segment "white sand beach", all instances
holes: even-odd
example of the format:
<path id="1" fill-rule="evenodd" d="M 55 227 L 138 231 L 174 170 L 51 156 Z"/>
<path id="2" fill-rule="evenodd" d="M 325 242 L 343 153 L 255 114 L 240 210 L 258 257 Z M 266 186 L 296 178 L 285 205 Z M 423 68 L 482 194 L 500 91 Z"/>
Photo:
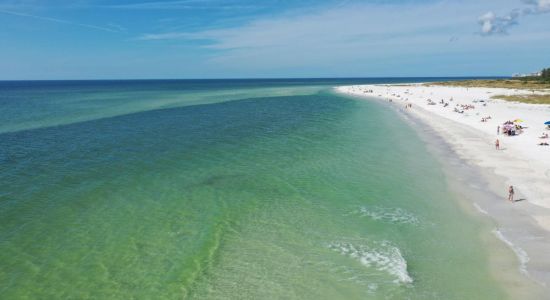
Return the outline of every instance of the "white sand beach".
<path id="1" fill-rule="evenodd" d="M 525 95 L 533 92 L 526 90 L 488 88 L 472 88 L 417 84 L 398 85 L 366 85 L 337 87 L 338 92 L 390 103 L 403 112 L 429 126 L 439 136 L 450 145 L 456 155 L 463 161 L 483 170 L 488 176 L 488 188 L 503 200 L 482 201 L 478 199 L 472 199 L 472 204 L 479 211 L 492 217 L 496 222 L 495 232 L 497 237 L 506 243 L 517 256 L 522 272 L 543 286 L 550 287 L 550 258 L 547 257 L 550 252 L 550 146 L 540 146 L 539 143 L 550 143 L 550 139 L 539 138 L 545 134 L 550 134 L 544 123 L 550 120 L 550 105 L 527 104 L 506 101 L 491 98 L 496 95 Z M 512 136 L 503 134 L 503 122 L 521 120 L 516 123 L 524 128 L 520 134 Z M 514 185 L 516 203 L 507 201 L 509 185 Z M 497 138 L 500 143 L 500 150 L 494 149 Z"/>

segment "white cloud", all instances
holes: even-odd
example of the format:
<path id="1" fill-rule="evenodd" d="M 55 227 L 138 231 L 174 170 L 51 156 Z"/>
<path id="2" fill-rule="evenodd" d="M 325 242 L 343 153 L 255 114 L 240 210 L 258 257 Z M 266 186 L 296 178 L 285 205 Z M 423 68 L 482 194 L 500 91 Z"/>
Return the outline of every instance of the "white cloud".
<path id="1" fill-rule="evenodd" d="M 482 34 L 486 35 L 497 34 L 506 34 L 509 27 L 519 24 L 517 21 L 520 14 L 518 11 L 512 11 L 511 13 L 503 17 L 497 17 L 493 12 L 489 12 L 483 15 L 479 18 L 479 22 L 481 26 L 481 30 Z"/>
<path id="2" fill-rule="evenodd" d="M 242 10 L 259 8 L 257 5 L 240 5 L 234 1 L 206 0 L 175 0 L 171 1 L 154 1 L 131 3 L 108 5 L 101 6 L 106 8 L 136 10 L 195 10 L 199 9 L 206 10 Z"/>
<path id="3" fill-rule="evenodd" d="M 269 70 L 288 67 L 293 68 L 315 65 L 329 67 L 339 63 L 352 64 L 360 60 L 364 61 L 376 56 L 379 59 L 400 55 L 405 51 L 410 54 L 425 52 L 439 52 L 446 48 L 455 51 L 465 39 L 464 35 L 471 35 L 475 28 L 475 23 L 471 23 L 471 15 L 476 11 L 474 7 L 465 7 L 457 4 L 450 8 L 445 4 L 437 3 L 419 4 L 384 5 L 355 5 L 296 13 L 295 12 L 273 17 L 258 19 L 238 27 L 190 32 L 175 32 L 148 34 L 137 37 L 142 40 L 194 39 L 208 41 L 203 47 L 213 50 L 209 63 L 216 66 L 243 69 L 252 68 Z M 466 13 L 454 14 L 458 11 L 466 11 Z"/>
<path id="4" fill-rule="evenodd" d="M 145 34 L 140 36 L 135 39 L 138 40 L 151 41 L 156 40 L 169 40 L 180 39 L 189 38 L 193 35 L 192 34 L 179 32 L 168 32 L 170 33 L 149 34 Z"/>
<path id="5" fill-rule="evenodd" d="M 511 27 L 519 24 L 519 18 L 530 15 L 546 13 L 550 12 L 550 0 L 521 0 L 529 7 L 517 8 L 511 10 L 511 12 L 504 16 L 496 16 L 493 12 L 489 12 L 479 17 L 479 23 L 481 26 L 481 32 L 483 35 L 504 34 L 508 33 L 508 29 Z"/>
<path id="6" fill-rule="evenodd" d="M 105 26 L 100 26 L 94 25 L 75 22 L 70 21 L 61 19 L 42 16 L 35 15 L 26 13 L 17 12 L 6 10 L 0 9 L 0 13 L 21 17 L 29 18 L 49 22 L 71 25 L 90 29 L 103 31 L 110 32 L 119 32 L 123 31 L 121 26 L 112 23 Z"/>
<path id="7" fill-rule="evenodd" d="M 549 12 L 550 10 L 550 0 L 523 0 L 524 3 L 535 6 L 534 11 L 537 12 Z"/>
<path id="8" fill-rule="evenodd" d="M 498 39 L 483 39 L 477 33 L 477 23 L 472 21 L 472 16 L 489 9 L 494 2 L 480 4 L 475 0 L 458 2 L 448 1 L 423 3 L 391 4 L 371 4 L 351 5 L 298 12 L 294 11 L 283 15 L 263 17 L 236 27 L 198 31 L 153 33 L 143 35 L 137 38 L 143 40 L 205 40 L 201 47 L 209 49 L 207 64 L 233 74 L 242 74 L 248 70 L 257 74 L 261 73 L 274 74 L 277 70 L 286 71 L 309 69 L 325 72 L 344 69 L 364 74 L 365 70 L 386 64 L 389 68 L 399 60 L 401 64 L 408 64 L 423 59 L 444 60 L 440 57 L 451 57 L 460 53 L 489 52 L 497 52 L 513 38 L 503 35 Z M 479 20 L 486 34 L 498 32 L 502 33 L 515 24 L 517 15 L 511 14 L 501 18 L 494 13 L 483 15 Z M 519 0 L 510 0 L 501 8 L 509 12 Z M 539 35 L 518 36 L 512 37 L 541 40 Z"/>
<path id="9" fill-rule="evenodd" d="M 180 39 L 199 39 L 210 40 L 214 43 L 208 47 L 220 49 L 257 48 L 281 45 L 312 43 L 346 41 L 366 39 L 375 40 L 393 38 L 410 35 L 420 31 L 428 34 L 434 31 L 444 31 L 449 27 L 462 27 L 457 24 L 467 24 L 468 18 L 455 17 L 452 21 L 444 17 L 440 6 L 398 5 L 377 6 L 373 5 L 356 6 L 333 9 L 320 10 L 303 14 L 289 14 L 276 17 L 255 20 L 239 27 L 199 31 L 200 32 L 172 32 L 141 35 L 138 39 L 145 40 Z M 421 18 L 428 14 L 430 18 Z M 444 39 L 449 40 L 450 35 Z"/>

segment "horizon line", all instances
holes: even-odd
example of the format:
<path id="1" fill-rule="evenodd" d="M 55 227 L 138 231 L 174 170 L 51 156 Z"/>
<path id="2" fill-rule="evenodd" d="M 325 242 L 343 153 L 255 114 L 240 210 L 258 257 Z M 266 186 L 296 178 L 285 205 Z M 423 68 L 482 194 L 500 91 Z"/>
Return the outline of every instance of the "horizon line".
<path id="1" fill-rule="evenodd" d="M 494 76 L 483 76 L 470 75 L 466 76 L 387 76 L 347 77 L 247 77 L 225 78 L 93 78 L 71 79 L 0 79 L 0 82 L 27 81 L 172 81 L 195 80 L 205 81 L 210 80 L 225 80 L 229 81 L 234 80 L 287 80 L 312 79 L 323 80 L 346 79 L 403 79 L 416 78 L 420 79 L 439 78 L 512 78 L 513 76 L 496 75 Z"/>

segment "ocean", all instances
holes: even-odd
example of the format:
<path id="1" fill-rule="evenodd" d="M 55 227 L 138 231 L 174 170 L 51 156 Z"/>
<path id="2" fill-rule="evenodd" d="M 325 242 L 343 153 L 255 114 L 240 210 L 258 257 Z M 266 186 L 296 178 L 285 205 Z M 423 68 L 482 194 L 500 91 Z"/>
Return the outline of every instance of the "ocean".
<path id="1" fill-rule="evenodd" d="M 491 252 L 484 237 L 492 228 L 489 223 L 466 212 L 450 189 L 443 168 L 411 125 L 384 103 L 350 98 L 336 93 L 332 87 L 346 84 L 416 82 L 441 79 L 410 78 L 392 79 L 373 79 L 57 81 L 0 81 L 0 294 L 3 299 L 411 299 L 502 299 L 509 296 L 491 268 Z"/>

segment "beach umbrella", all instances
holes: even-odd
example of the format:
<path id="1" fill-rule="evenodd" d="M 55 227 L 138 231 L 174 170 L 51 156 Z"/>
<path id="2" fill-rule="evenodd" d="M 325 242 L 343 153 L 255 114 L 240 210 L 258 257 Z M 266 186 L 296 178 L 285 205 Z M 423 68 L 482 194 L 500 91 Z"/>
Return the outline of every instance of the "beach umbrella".
<path id="1" fill-rule="evenodd" d="M 550 125 L 550 121 L 548 121 L 543 124 L 547 125 Z"/>
<path id="2" fill-rule="evenodd" d="M 515 121 L 513 122 L 520 123 L 524 121 L 520 119 L 516 119 L 517 120 L 513 120 Z"/>

